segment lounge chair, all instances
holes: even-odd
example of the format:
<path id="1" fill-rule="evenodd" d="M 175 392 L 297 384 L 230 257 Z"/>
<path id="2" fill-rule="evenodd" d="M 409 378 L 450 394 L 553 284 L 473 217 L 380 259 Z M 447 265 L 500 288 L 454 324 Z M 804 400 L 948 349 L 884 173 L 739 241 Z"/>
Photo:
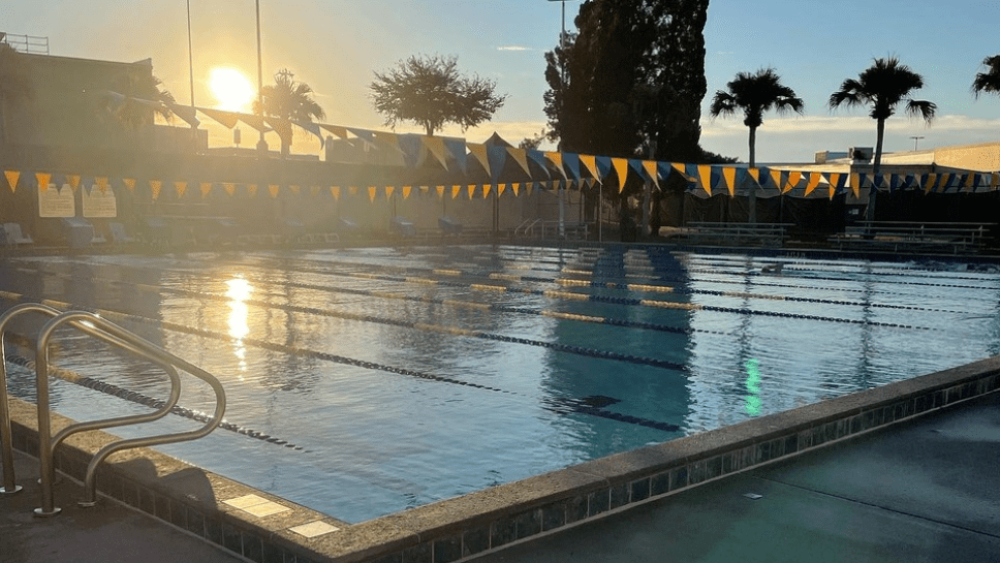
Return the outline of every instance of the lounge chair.
<path id="1" fill-rule="evenodd" d="M 17 246 L 24 244 L 29 245 L 33 244 L 33 240 L 29 235 L 23 234 L 19 223 L 11 222 L 3 223 L 3 229 L 6 234 L 6 241 L 8 245 Z"/>

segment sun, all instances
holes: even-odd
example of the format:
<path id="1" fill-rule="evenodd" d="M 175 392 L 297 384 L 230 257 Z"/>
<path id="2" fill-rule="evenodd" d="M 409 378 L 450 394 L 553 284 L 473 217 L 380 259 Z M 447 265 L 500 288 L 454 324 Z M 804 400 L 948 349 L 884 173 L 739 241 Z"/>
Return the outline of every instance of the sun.
<path id="1" fill-rule="evenodd" d="M 231 68 L 220 67 L 211 70 L 210 87 L 212 92 L 218 102 L 216 109 L 238 112 L 249 112 L 251 103 L 256 95 L 256 91 L 247 77 L 241 71 Z"/>

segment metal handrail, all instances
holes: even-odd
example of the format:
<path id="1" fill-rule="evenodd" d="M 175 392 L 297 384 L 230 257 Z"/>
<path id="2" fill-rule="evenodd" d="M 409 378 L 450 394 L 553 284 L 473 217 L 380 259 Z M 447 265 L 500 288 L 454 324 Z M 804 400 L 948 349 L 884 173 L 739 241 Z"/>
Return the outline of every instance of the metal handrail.
<path id="1" fill-rule="evenodd" d="M 10 417 L 8 407 L 5 361 L 0 361 L 0 428 L 2 434 L 0 444 L 0 458 L 2 458 L 4 474 L 4 486 L 0 492 L 11 494 L 21 491 L 21 487 L 16 484 L 13 465 L 13 452 Z M 54 308 L 43 304 L 28 303 L 15 306 L 0 316 L 0 360 L 6 359 L 3 341 L 7 326 L 13 318 L 26 313 L 39 313 L 52 317 L 58 316 L 62 312 Z M 164 406 L 150 414 L 140 415 L 141 422 L 148 422 L 164 417 L 176 404 L 180 395 L 180 381 L 176 369 L 168 363 L 152 360 L 164 368 L 171 380 L 171 394 Z M 85 324 L 78 324 L 76 328 L 112 344 L 139 353 L 127 342 L 100 332 Z M 129 417 L 119 419 L 112 419 L 83 423 L 91 429 L 105 428 L 132 423 Z M 81 425 L 74 425 L 62 431 L 55 439 L 56 445 L 70 433 L 66 431 Z"/>
<path id="2" fill-rule="evenodd" d="M 101 448 L 88 463 L 85 479 L 85 499 L 78 504 L 87 507 L 96 504 L 96 470 L 99 464 L 110 455 L 120 450 L 193 440 L 207 435 L 221 423 L 226 407 L 225 390 L 214 376 L 123 328 L 92 313 L 80 311 L 62 312 L 44 304 L 20 304 L 0 315 L 0 432 L 5 487 L 0 492 L 14 493 L 21 489 L 14 482 L 11 435 L 6 386 L 5 356 L 3 346 L 5 330 L 13 318 L 25 313 L 35 312 L 52 317 L 41 329 L 36 345 L 36 374 L 41 496 L 41 507 L 34 510 L 37 516 L 52 516 L 61 511 L 54 506 L 53 489 L 55 478 L 53 459 L 56 447 L 71 434 L 85 431 L 154 421 L 160 419 L 173 409 L 180 397 L 180 379 L 177 372 L 178 368 L 208 383 L 216 394 L 215 414 L 200 428 L 192 431 L 116 441 Z M 55 331 L 63 325 L 67 325 L 89 335 L 147 360 L 163 368 L 172 382 L 170 396 L 162 407 L 151 413 L 78 423 L 68 426 L 52 437 L 51 430 L 48 378 L 49 364 L 48 354 L 49 342 Z"/>
<path id="3" fill-rule="evenodd" d="M 106 333 L 110 333 L 110 339 L 96 330 L 94 335 L 113 344 L 115 340 L 126 342 L 125 348 L 154 362 L 171 364 L 208 383 L 216 394 L 216 406 L 215 413 L 202 428 L 192 431 L 118 441 L 105 446 L 96 453 L 88 465 L 85 478 L 85 500 L 78 504 L 82 506 L 93 506 L 96 501 L 96 467 L 109 455 L 120 450 L 193 440 L 209 434 L 221 423 L 226 407 L 225 391 L 220 382 L 211 374 L 132 333 L 92 313 L 76 311 L 59 314 L 47 322 L 40 331 L 36 349 L 36 373 L 42 506 L 34 511 L 38 516 L 46 516 L 58 513 L 53 500 L 54 467 L 53 463 L 54 451 L 59 442 L 71 433 L 65 430 L 53 440 L 50 434 L 48 383 L 48 343 L 56 329 L 65 324 L 91 333 L 82 321 L 90 323 Z M 73 431 L 77 432 L 85 430 L 91 423 L 79 424 Z M 135 422 L 144 417 L 131 417 Z M 119 426 L 122 419 L 114 419 Z"/>

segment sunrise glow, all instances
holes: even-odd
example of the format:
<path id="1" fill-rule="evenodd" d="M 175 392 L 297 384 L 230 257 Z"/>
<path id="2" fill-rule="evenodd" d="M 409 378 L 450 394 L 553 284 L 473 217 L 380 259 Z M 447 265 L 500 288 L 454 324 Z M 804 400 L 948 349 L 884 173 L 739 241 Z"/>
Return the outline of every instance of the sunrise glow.
<path id="1" fill-rule="evenodd" d="M 211 71 L 210 86 L 212 92 L 218 103 L 215 107 L 222 110 L 248 113 L 251 109 L 251 103 L 256 95 L 256 91 L 249 79 L 241 71 L 231 68 L 216 68 Z"/>

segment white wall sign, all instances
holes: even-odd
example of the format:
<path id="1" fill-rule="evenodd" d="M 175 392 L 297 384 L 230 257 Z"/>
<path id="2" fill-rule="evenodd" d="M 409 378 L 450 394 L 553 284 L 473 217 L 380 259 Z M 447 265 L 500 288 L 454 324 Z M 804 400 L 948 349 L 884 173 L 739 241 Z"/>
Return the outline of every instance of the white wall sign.
<path id="1" fill-rule="evenodd" d="M 116 197 L 112 189 L 107 189 L 103 191 L 95 186 L 88 190 L 84 189 L 82 193 L 82 209 L 84 217 L 111 218 L 117 217 Z"/>
<path id="2" fill-rule="evenodd" d="M 59 188 L 56 184 L 48 184 L 47 189 L 38 188 L 38 201 L 39 217 L 75 217 L 75 200 L 73 190 L 68 183 Z"/>

